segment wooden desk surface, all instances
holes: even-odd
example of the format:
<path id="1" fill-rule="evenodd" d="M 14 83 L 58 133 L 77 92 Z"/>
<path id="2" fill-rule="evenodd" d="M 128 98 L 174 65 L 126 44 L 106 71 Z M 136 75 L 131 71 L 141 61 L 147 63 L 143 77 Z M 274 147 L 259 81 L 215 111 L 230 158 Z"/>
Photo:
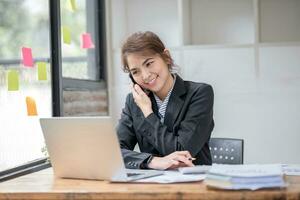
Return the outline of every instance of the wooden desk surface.
<path id="1" fill-rule="evenodd" d="M 222 199 L 300 199 L 300 176 L 291 176 L 285 178 L 290 185 L 285 189 L 273 189 L 254 191 L 228 191 L 207 189 L 203 182 L 172 184 L 151 184 L 129 183 L 119 184 L 121 183 L 110 183 L 106 181 L 73 180 L 71 179 L 54 179 L 52 169 L 47 169 L 42 171 L 17 178 L 6 182 L 0 183 L 0 200 L 5 199 L 41 199 L 45 200 L 52 199 L 150 199 Z"/>

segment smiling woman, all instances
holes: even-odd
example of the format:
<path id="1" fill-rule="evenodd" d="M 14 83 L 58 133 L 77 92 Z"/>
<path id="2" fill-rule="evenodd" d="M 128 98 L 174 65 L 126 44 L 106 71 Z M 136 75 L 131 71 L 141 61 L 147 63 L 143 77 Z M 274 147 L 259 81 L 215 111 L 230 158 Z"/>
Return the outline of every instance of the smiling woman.
<path id="1" fill-rule="evenodd" d="M 173 78 L 167 66 L 167 63 L 163 60 L 159 54 L 145 56 L 137 54 L 129 54 L 127 57 L 130 73 L 138 85 L 145 89 L 155 92 L 160 99 L 164 99 L 167 95 L 168 92 L 173 85 Z M 165 50 L 166 55 L 168 52 L 168 50 Z"/>
<path id="2" fill-rule="evenodd" d="M 192 166 L 195 164 L 211 164 L 211 157 L 208 142 L 214 126 L 213 115 L 213 106 L 214 96 L 212 87 L 208 84 L 191 82 L 182 80 L 179 75 L 171 72 L 174 65 L 173 60 L 168 49 L 166 49 L 163 43 L 157 35 L 152 32 L 137 32 L 128 37 L 122 48 L 122 54 L 123 70 L 131 75 L 134 82 L 131 92 L 127 97 L 120 121 L 117 130 L 124 160 L 127 168 L 172 169 L 185 166 Z M 135 144 L 138 143 L 141 153 L 133 151 Z M 141 89 L 147 89 L 149 93 L 148 95 Z"/>

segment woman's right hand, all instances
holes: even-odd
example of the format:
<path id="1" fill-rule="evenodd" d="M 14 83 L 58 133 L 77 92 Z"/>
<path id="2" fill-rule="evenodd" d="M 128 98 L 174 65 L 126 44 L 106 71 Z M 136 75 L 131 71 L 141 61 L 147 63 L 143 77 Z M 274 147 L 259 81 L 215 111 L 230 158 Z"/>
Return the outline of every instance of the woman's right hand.
<path id="1" fill-rule="evenodd" d="M 163 170 L 168 169 L 175 169 L 181 167 L 190 167 L 195 165 L 192 163 L 192 159 L 193 159 L 189 151 L 177 151 L 163 157 L 153 157 L 149 164 L 148 163 L 148 168 L 155 169 Z"/>

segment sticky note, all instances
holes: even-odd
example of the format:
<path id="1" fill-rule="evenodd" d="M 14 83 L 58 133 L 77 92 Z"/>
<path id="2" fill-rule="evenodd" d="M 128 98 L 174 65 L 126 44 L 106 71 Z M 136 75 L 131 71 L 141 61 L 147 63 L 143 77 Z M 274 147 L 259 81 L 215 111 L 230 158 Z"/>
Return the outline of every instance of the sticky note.
<path id="1" fill-rule="evenodd" d="M 86 49 L 93 48 L 95 47 L 92 41 L 90 33 L 86 33 L 82 34 L 82 48 Z"/>
<path id="2" fill-rule="evenodd" d="M 38 73 L 38 80 L 47 80 L 47 72 L 46 63 L 44 62 L 39 62 L 37 63 Z"/>
<path id="3" fill-rule="evenodd" d="M 37 116 L 37 110 L 35 100 L 31 97 L 27 96 L 26 98 L 27 112 L 28 116 Z"/>
<path id="4" fill-rule="evenodd" d="M 77 7 L 76 2 L 76 0 L 69 0 L 70 2 L 71 9 L 72 11 L 76 11 Z"/>
<path id="5" fill-rule="evenodd" d="M 23 65 L 29 67 L 33 67 L 33 61 L 32 52 L 31 48 L 23 47 L 22 48 L 22 53 Z"/>
<path id="6" fill-rule="evenodd" d="M 69 27 L 65 26 L 62 27 L 63 37 L 63 42 L 66 44 L 71 44 L 71 33 Z"/>
<path id="7" fill-rule="evenodd" d="M 19 90 L 19 72 L 15 70 L 9 70 L 7 75 L 8 91 L 15 91 Z"/>

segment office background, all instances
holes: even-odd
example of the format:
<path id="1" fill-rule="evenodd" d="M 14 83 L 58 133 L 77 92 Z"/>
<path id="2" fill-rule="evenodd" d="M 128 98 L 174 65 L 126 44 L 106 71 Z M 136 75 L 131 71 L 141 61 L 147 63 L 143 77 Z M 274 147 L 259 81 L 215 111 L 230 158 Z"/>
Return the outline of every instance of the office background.
<path id="1" fill-rule="evenodd" d="M 38 122 L 38 117 L 48 117 L 53 115 L 70 116 L 88 116 L 111 115 L 117 124 L 126 96 L 129 91 L 130 79 L 121 69 L 120 56 L 120 48 L 123 40 L 132 32 L 150 30 L 158 34 L 170 50 L 175 62 L 178 66 L 177 71 L 184 79 L 209 83 L 214 87 L 215 95 L 214 117 L 216 125 L 211 137 L 241 138 L 245 140 L 244 163 L 300 163 L 299 151 L 300 129 L 300 48 L 300 0 L 136 0 L 77 0 L 76 10 L 70 10 L 69 0 L 53 0 L 43 2 L 36 0 L 24 0 L 0 1 L 1 20 L 0 45 L 0 118 L 1 122 L 0 143 L 0 171 L 46 156 L 41 150 L 44 146 L 42 135 Z M 35 62 L 40 61 L 46 62 L 48 79 L 43 81 L 36 80 L 37 69 L 25 67 L 21 64 L 20 47 L 31 47 Z M 7 75 L 10 70 L 17 70 L 19 74 L 19 91 L 7 91 Z M 24 100 L 27 96 L 35 98 L 38 109 L 38 116 L 27 116 Z M 81 49 L 80 34 L 90 32 L 95 48 Z M 63 37 L 65 33 L 62 27 L 68 27 L 71 32 L 71 43 L 67 44 Z M 12 22 L 11 13 L 18 19 Z M 11 12 L 19 8 L 19 12 Z"/>
<path id="2" fill-rule="evenodd" d="M 215 92 L 214 116 L 216 125 L 212 137 L 224 137 L 241 138 L 245 140 L 244 155 L 244 163 L 299 163 L 300 117 L 300 0 L 225 0 L 181 0 L 149 1 L 131 0 L 127 1 L 113 0 L 107 5 L 110 12 L 109 18 L 110 32 L 110 50 L 113 68 L 109 68 L 111 80 L 110 84 L 111 106 L 113 116 L 117 119 L 123 106 L 128 89 L 129 79 L 120 69 L 120 46 L 123 38 L 132 32 L 142 30 L 151 30 L 159 34 L 170 49 L 175 61 L 179 66 L 179 73 L 185 79 L 202 82 L 207 82 L 213 85 Z"/>

